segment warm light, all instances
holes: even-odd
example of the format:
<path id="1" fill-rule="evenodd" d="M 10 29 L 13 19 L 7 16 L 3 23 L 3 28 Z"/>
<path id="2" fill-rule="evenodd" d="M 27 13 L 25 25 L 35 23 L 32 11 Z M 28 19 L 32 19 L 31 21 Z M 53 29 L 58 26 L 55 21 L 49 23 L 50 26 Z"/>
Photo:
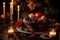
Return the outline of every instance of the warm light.
<path id="1" fill-rule="evenodd" d="M 17 7 L 19 11 L 19 4 Z"/>
<path id="2" fill-rule="evenodd" d="M 45 21 L 46 19 L 45 15 L 44 17 L 43 15 L 41 18 L 42 21 Z"/>
<path id="3" fill-rule="evenodd" d="M 13 3 L 13 0 L 12 1 Z"/>
<path id="4" fill-rule="evenodd" d="M 51 32 L 49 32 L 50 37 L 55 37 L 56 35 L 56 33 L 54 29 L 53 28 Z"/>
<path id="5" fill-rule="evenodd" d="M 4 19 L 5 17 L 5 2 L 3 2 L 3 9 Z"/>
<path id="6" fill-rule="evenodd" d="M 11 4 L 12 2 L 12 7 L 13 5 L 13 0 L 12 0 Z"/>
<path id="7" fill-rule="evenodd" d="M 5 5 L 5 2 L 3 2 L 3 5 Z"/>
<path id="8" fill-rule="evenodd" d="M 17 21 L 19 21 L 20 12 L 19 11 L 20 9 L 18 4 L 17 9 L 17 14 L 18 18 L 17 16 Z"/>
<path id="9" fill-rule="evenodd" d="M 19 4 L 17 7 L 19 8 Z"/>
<path id="10" fill-rule="evenodd" d="M 13 2 L 10 2 L 10 20 L 12 20 L 13 10 Z"/>
<path id="11" fill-rule="evenodd" d="M 14 30 L 11 26 L 8 30 L 8 34 L 13 34 L 14 32 Z"/>
<path id="12" fill-rule="evenodd" d="M 13 7 L 13 3 L 11 1 L 10 3 L 10 7 Z"/>
<path id="13" fill-rule="evenodd" d="M 1 18 L 5 18 L 4 15 L 1 15 Z"/>
<path id="14" fill-rule="evenodd" d="M 33 14 L 32 12 L 31 14 L 29 14 L 30 19 L 31 18 Z"/>

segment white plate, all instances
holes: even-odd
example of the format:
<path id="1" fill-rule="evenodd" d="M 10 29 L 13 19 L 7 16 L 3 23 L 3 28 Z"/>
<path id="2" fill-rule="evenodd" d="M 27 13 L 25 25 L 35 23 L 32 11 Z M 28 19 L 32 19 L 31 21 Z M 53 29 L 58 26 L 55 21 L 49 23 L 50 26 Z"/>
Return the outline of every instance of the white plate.
<path id="1" fill-rule="evenodd" d="M 16 28 L 16 30 L 22 33 L 25 33 L 30 34 L 30 32 L 27 32 L 20 29 L 22 28 Z M 35 32 L 35 34 L 42 34 L 44 32 Z"/>

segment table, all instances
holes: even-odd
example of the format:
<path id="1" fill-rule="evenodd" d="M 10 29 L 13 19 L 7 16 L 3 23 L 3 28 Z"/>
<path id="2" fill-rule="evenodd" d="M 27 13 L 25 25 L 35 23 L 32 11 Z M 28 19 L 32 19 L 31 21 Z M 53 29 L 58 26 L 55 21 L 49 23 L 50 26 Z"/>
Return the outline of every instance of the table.
<path id="1" fill-rule="evenodd" d="M 41 39 L 39 38 L 44 39 L 51 39 L 51 37 L 45 37 L 45 33 L 41 32 L 35 32 L 35 35 L 38 35 L 40 37 L 35 37 L 35 39 Z M 30 32 L 22 31 L 21 28 L 16 28 L 17 31 L 23 34 L 23 35 L 28 34 L 30 35 Z M 47 33 L 46 35 L 48 35 Z"/>

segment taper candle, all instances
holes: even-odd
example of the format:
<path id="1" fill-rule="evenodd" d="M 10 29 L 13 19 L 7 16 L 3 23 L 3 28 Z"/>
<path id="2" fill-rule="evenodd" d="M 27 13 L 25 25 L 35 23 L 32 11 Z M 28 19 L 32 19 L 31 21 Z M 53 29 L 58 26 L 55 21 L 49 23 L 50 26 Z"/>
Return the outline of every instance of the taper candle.
<path id="1" fill-rule="evenodd" d="M 14 19 L 13 18 L 12 16 L 13 14 L 13 0 L 10 2 L 10 20 Z"/>
<path id="2" fill-rule="evenodd" d="M 5 2 L 3 2 L 3 13 L 5 19 Z"/>
<path id="3" fill-rule="evenodd" d="M 12 11 L 13 7 L 12 2 L 10 2 L 10 20 L 12 20 L 12 19 L 13 9 Z"/>
<path id="4" fill-rule="evenodd" d="M 19 21 L 19 16 L 20 16 L 19 12 L 20 8 L 19 10 L 19 5 L 16 7 L 18 8 L 17 11 L 17 21 Z"/>

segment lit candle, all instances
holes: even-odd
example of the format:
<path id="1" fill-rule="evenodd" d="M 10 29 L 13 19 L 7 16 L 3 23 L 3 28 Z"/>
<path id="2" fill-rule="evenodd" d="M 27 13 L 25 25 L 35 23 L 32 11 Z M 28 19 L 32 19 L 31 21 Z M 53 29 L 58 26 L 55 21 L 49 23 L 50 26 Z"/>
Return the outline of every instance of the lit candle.
<path id="1" fill-rule="evenodd" d="M 19 4 L 17 7 L 18 9 L 17 8 L 18 15 L 17 13 L 18 18 L 17 16 L 17 21 L 19 21 L 19 12 L 20 8 L 19 10 Z"/>
<path id="2" fill-rule="evenodd" d="M 13 12 L 13 0 L 12 1 L 11 3 L 10 1 L 10 20 L 14 19 L 12 18 Z"/>
<path id="3" fill-rule="evenodd" d="M 13 0 L 12 1 L 12 16 L 13 14 Z"/>
<path id="4" fill-rule="evenodd" d="M 12 1 L 13 3 L 13 0 Z"/>
<path id="5" fill-rule="evenodd" d="M 8 30 L 8 34 L 13 34 L 14 32 L 14 30 L 11 26 Z"/>
<path id="6" fill-rule="evenodd" d="M 51 37 L 55 37 L 56 36 L 56 32 L 54 30 L 53 28 L 51 32 L 49 32 L 49 36 Z"/>
<path id="7" fill-rule="evenodd" d="M 5 2 L 3 2 L 3 13 L 5 19 Z"/>
<path id="8" fill-rule="evenodd" d="M 12 20 L 12 16 L 13 12 L 12 7 L 13 9 L 12 3 L 11 1 L 10 6 L 10 20 Z"/>

